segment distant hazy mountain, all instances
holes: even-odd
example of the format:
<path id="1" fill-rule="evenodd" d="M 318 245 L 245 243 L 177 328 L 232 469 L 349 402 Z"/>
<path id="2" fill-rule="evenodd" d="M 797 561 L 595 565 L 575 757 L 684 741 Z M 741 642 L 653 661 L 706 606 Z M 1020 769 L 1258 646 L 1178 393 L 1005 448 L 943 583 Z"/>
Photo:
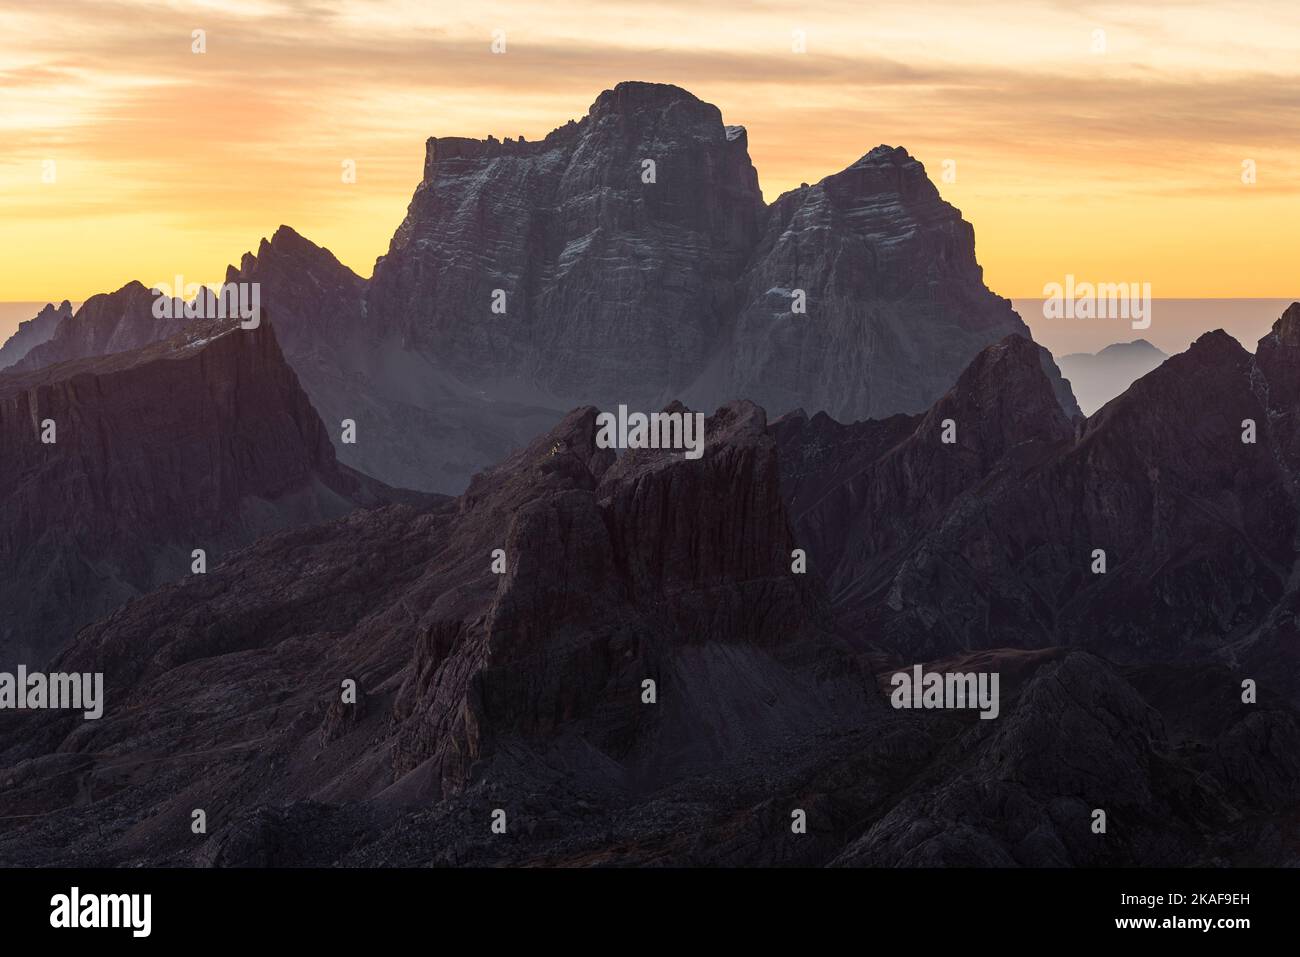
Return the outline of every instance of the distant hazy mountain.
<path id="1" fill-rule="evenodd" d="M 1183 351 L 1207 330 L 1222 329 L 1242 343 L 1253 343 L 1268 334 L 1276 319 L 1294 301 L 1295 295 L 1286 298 L 1182 299 L 1152 298 L 1150 327 L 1134 329 L 1131 320 L 1112 318 L 1074 319 L 1045 317 L 1043 299 L 1012 298 L 1013 307 L 1031 329 L 1034 339 L 1058 356 L 1082 352 L 1094 353 L 1112 343 L 1142 337 L 1165 353 L 1172 355 Z"/>
<path id="2" fill-rule="evenodd" d="M 64 300 L 58 307 L 48 303 L 34 318 L 21 322 L 13 334 L 0 347 L 0 370 L 13 365 L 26 356 L 32 349 L 43 344 L 53 337 L 58 326 L 63 320 L 70 317 L 73 311 L 70 302 Z"/>
<path id="3" fill-rule="evenodd" d="M 1074 353 L 1059 357 L 1056 361 L 1062 373 L 1069 382 L 1083 412 L 1089 416 L 1106 403 L 1126 390 L 1132 382 L 1156 368 L 1168 357 L 1144 338 L 1132 342 L 1111 344 L 1096 354 Z"/>

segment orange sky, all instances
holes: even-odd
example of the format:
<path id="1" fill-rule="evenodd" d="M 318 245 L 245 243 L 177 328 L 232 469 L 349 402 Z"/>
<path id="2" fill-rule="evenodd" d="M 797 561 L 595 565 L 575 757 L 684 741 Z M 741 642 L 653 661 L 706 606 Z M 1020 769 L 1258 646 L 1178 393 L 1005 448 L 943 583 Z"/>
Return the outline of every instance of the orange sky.
<path id="1" fill-rule="evenodd" d="M 369 2 L 350 0 L 187 2 L 88 0 L 0 0 L 0 300 L 79 300 L 134 279 L 209 281 L 285 222 L 367 277 L 401 219 L 420 174 L 427 135 L 541 136 L 585 112 L 600 91 L 626 79 L 673 82 L 720 106 L 726 122 L 745 126 L 765 197 L 839 170 L 878 144 L 903 145 L 924 163 L 941 191 L 974 225 L 988 284 L 1002 295 L 1033 297 L 1069 272 L 1085 280 L 1150 282 L 1155 297 L 1294 297 L 1300 281 L 1300 4 L 1287 2 L 1110 4 L 991 2 L 876 4 L 844 0 L 800 4 L 642 0 L 597 3 Z M 343 160 L 357 162 L 357 183 L 341 182 Z M 205 29 L 207 53 L 191 52 L 194 29 Z M 493 30 L 505 30 L 506 53 L 491 53 Z M 1242 161 L 1253 160 L 1258 182 L 1242 183 Z M 955 162 L 956 181 L 942 182 L 944 160 Z M 806 36 L 806 53 L 791 51 L 796 29 Z"/>

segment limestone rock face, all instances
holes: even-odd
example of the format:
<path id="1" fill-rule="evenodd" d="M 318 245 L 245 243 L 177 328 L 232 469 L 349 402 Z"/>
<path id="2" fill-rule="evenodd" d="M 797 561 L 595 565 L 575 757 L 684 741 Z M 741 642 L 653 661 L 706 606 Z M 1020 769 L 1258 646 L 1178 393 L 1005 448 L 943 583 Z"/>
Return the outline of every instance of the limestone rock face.
<path id="1" fill-rule="evenodd" d="M 548 395 L 606 404 L 620 398 L 643 403 L 680 392 L 706 366 L 731 308 L 733 284 L 756 240 L 764 207 L 743 134 L 729 132 L 716 108 L 673 86 L 627 82 L 599 95 L 587 116 L 534 143 L 430 138 L 424 176 L 386 256 L 377 263 L 368 298 L 369 310 L 409 346 L 435 355 L 450 373 L 467 382 L 514 382 Z M 504 293 L 504 313 L 493 313 L 494 289 Z"/>
<path id="2" fill-rule="evenodd" d="M 709 384 L 718 394 L 750 397 L 776 417 L 795 408 L 824 411 L 842 421 L 924 411 L 950 384 L 981 348 L 1010 334 L 1030 335 L 1009 301 L 988 291 L 975 256 L 974 231 L 957 210 L 943 200 L 920 164 L 903 149 L 880 146 L 849 167 L 815 184 L 783 194 L 769 209 L 764 232 L 739 283 L 737 313 L 730 329 L 724 376 Z M 797 293 L 806 312 L 794 312 Z"/>
<path id="3" fill-rule="evenodd" d="M 626 82 L 600 95 L 588 115 L 533 143 L 431 138 L 424 176 L 387 256 L 380 259 L 367 296 L 367 315 L 409 349 L 427 356 L 452 381 L 541 407 L 579 403 L 657 408 L 677 397 L 706 412 L 739 397 L 752 399 L 774 416 L 800 407 L 850 420 L 926 409 L 980 349 L 1010 333 L 1029 334 L 1009 302 L 988 292 L 975 258 L 973 229 L 939 195 L 919 163 L 901 149 L 876 148 L 848 169 L 764 206 L 742 127 L 725 126 L 717 109 L 674 86 Z M 1072 394 L 1051 366 L 1066 413 L 1077 414 Z M 807 313 L 792 313 L 795 288 L 803 290 Z M 494 291 L 504 293 L 505 313 L 492 313 Z"/>

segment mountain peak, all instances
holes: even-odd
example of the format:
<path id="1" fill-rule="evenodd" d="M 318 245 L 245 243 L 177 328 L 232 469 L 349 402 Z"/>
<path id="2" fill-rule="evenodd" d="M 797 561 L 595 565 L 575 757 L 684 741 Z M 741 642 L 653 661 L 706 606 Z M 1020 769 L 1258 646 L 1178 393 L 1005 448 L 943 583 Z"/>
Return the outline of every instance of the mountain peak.
<path id="1" fill-rule="evenodd" d="M 936 422 L 949 418 L 974 425 L 981 436 L 980 445 L 998 451 L 1030 439 L 1057 440 L 1074 434 L 1069 419 L 1078 412 L 1067 384 L 1062 383 L 1069 400 L 1068 406 L 1057 388 L 1045 363 L 1051 361 L 1043 347 L 1020 334 L 1011 334 L 982 350 L 962 373 L 953 387 L 930 411 L 929 418 Z"/>
<path id="2" fill-rule="evenodd" d="M 890 162 L 894 163 L 917 162 L 904 147 L 897 147 L 881 144 L 871 149 L 858 160 L 858 164 Z"/>
<path id="3" fill-rule="evenodd" d="M 1202 333 L 1189 347 L 1186 354 L 1194 355 L 1200 358 L 1219 356 L 1231 356 L 1235 359 L 1246 353 L 1238 341 L 1224 330 L 1220 328 Z"/>
<path id="4" fill-rule="evenodd" d="M 626 111 L 644 106 L 665 106 L 681 101 L 699 105 L 710 106 L 688 91 L 675 85 L 643 81 L 624 81 L 615 85 L 613 89 L 603 91 L 597 98 L 590 111 L 593 114 L 602 109 Z"/>
<path id="5" fill-rule="evenodd" d="M 277 227 L 270 240 L 271 245 L 278 248 L 284 246 L 310 246 L 314 248 L 318 248 L 290 226 L 282 224 Z"/>
<path id="6" fill-rule="evenodd" d="M 1112 356 L 1118 354 L 1125 354 L 1148 353 L 1164 356 L 1163 352 L 1146 339 L 1138 339 L 1123 343 L 1113 343 L 1105 347 L 1095 355 L 1100 356 Z"/>

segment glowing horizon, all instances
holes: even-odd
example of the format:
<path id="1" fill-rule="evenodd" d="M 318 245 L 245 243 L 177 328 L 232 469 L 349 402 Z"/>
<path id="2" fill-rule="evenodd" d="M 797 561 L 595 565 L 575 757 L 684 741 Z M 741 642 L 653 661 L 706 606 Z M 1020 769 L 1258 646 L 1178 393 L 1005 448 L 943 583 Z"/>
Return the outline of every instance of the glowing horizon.
<path id="1" fill-rule="evenodd" d="M 1300 218 L 1300 8 L 1254 1 L 1215 9 L 1188 2 L 1159 3 L 1142 12 L 1100 3 L 1079 12 L 1062 3 L 916 4 L 886 10 L 835 0 L 806 5 L 721 4 L 708 11 L 680 1 L 553 5 L 540 13 L 518 2 L 438 4 L 325 0 L 302 5 L 266 0 L 201 3 L 69 0 L 55 9 L 26 9 L 0 2 L 0 238 L 5 246 L 0 301 L 80 301 L 131 281 L 214 281 L 283 222 L 367 277 L 404 215 L 431 135 L 540 137 L 585 113 L 600 92 L 625 79 L 673 83 L 718 106 L 726 123 L 746 126 L 751 154 L 766 198 L 841 170 L 878 144 L 902 146 L 921 161 L 943 196 L 973 224 L 987 285 L 1007 298 L 1034 298 L 1068 274 L 1094 281 L 1149 282 L 1157 298 L 1296 298 Z M 193 29 L 206 30 L 206 53 L 191 53 Z M 506 53 L 492 54 L 493 30 L 505 30 Z M 344 160 L 356 161 L 356 183 L 341 182 Z M 1247 159 L 1258 173 L 1253 186 L 1241 181 Z M 792 51 L 795 30 L 803 31 L 808 52 Z M 49 160 L 55 164 L 55 182 L 41 182 Z M 943 180 L 948 160 L 955 162 L 956 181 Z"/>

